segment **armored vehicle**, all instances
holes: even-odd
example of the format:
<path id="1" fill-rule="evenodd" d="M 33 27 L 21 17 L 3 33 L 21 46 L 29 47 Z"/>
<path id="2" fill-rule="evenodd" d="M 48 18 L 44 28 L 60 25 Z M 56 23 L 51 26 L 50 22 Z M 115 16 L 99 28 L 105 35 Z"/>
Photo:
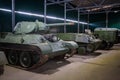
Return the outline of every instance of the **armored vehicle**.
<path id="1" fill-rule="evenodd" d="M 102 44 L 100 45 L 100 49 L 110 49 L 115 43 L 119 43 L 120 41 L 120 30 L 116 28 L 96 28 L 94 31 L 94 33 L 96 37 L 101 39 L 102 40 Z"/>
<path id="2" fill-rule="evenodd" d="M 2 75 L 4 71 L 4 65 L 7 64 L 7 59 L 4 53 L 5 52 L 0 51 L 0 75 Z"/>
<path id="3" fill-rule="evenodd" d="M 77 50 L 78 53 L 81 54 L 83 53 L 86 54 L 94 52 L 99 46 L 101 42 L 101 40 L 99 39 L 97 39 L 93 36 L 95 35 L 83 33 L 58 33 L 58 37 L 59 37 L 64 40 L 68 41 L 72 41 L 70 40 L 77 42 L 79 46 L 79 48 Z"/>
<path id="4" fill-rule="evenodd" d="M 65 23 L 67 24 L 62 23 L 50 24 L 45 24 L 41 22 L 38 21 L 34 22 L 29 22 L 25 21 L 23 22 L 18 22 L 16 25 L 13 33 L 7 32 L 9 33 L 1 33 L 0 36 L 0 50 L 3 50 L 5 53 L 7 57 L 9 64 L 17 66 L 21 66 L 21 68 L 25 69 L 29 69 L 34 68 L 44 63 L 49 59 L 57 57 L 62 59 L 64 58 L 66 54 L 70 56 L 72 56 L 75 52 L 75 50 L 78 46 L 75 42 L 71 41 L 64 41 L 59 38 L 56 36 L 52 34 L 44 34 L 48 32 L 49 32 L 49 27 L 52 26 L 70 25 L 72 24 L 70 23 Z"/>

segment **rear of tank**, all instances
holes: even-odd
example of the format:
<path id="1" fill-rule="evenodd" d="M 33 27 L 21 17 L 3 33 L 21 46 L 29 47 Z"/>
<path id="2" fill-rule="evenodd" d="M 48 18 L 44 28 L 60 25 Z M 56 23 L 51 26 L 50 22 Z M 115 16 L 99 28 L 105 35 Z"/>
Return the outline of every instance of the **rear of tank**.
<path id="1" fill-rule="evenodd" d="M 1 76 L 4 72 L 4 65 L 8 63 L 7 60 L 7 59 L 3 51 L 0 51 L 0 74 Z"/>
<path id="2" fill-rule="evenodd" d="M 116 31 L 112 30 L 96 30 L 95 29 L 94 34 L 98 35 L 98 37 L 102 40 L 110 42 L 115 42 L 116 38 Z"/>

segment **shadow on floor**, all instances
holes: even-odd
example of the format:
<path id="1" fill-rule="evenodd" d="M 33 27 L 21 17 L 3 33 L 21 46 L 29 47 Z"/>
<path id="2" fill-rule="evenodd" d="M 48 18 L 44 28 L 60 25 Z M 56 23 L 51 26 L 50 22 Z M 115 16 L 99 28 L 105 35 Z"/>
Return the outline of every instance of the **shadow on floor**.
<path id="1" fill-rule="evenodd" d="M 57 68 L 59 68 L 66 65 L 72 63 L 66 60 L 60 60 L 62 61 L 58 60 L 60 61 L 56 60 L 49 60 L 48 62 L 41 66 L 35 69 L 29 71 L 31 72 L 43 74 L 48 74 L 49 75 L 59 71 L 59 69 Z"/>
<path id="2" fill-rule="evenodd" d="M 83 56 L 91 56 L 95 57 L 101 55 L 103 53 L 99 52 L 95 52 L 91 53 L 82 54 L 78 54 L 76 55 Z"/>
<path id="3" fill-rule="evenodd" d="M 108 51 L 115 50 L 120 50 L 120 44 L 114 44 L 114 46 L 109 49 L 105 49 L 104 51 Z M 104 49 L 99 49 L 102 50 Z"/>
<path id="4" fill-rule="evenodd" d="M 82 60 L 82 62 L 87 59 L 96 57 L 100 55 L 102 53 L 98 52 L 96 52 L 86 55 L 79 55 L 77 54 L 76 56 L 76 54 L 72 57 L 71 58 L 62 60 L 58 60 L 54 59 L 50 60 L 44 64 L 34 69 L 30 70 L 28 70 L 28 71 L 39 74 L 45 74 L 50 75 L 55 73 L 61 70 L 60 69 L 60 68 L 65 66 L 73 62 L 81 62 Z"/>
<path id="5" fill-rule="evenodd" d="M 94 52 L 88 55 L 92 56 L 96 56 L 94 57 L 101 55 L 103 53 L 99 52 Z"/>
<path id="6" fill-rule="evenodd" d="M 55 73 L 59 71 L 59 67 L 60 68 L 69 64 L 73 62 L 80 62 L 87 59 L 96 57 L 100 55 L 102 53 L 98 52 L 96 52 L 86 55 L 80 55 L 76 54 L 72 57 L 68 59 L 63 60 L 59 60 L 53 59 L 48 61 L 48 62 L 41 66 L 33 70 L 30 70 L 30 72 L 38 73 L 39 75 L 39 73 L 42 74 L 48 74 L 49 75 Z"/>

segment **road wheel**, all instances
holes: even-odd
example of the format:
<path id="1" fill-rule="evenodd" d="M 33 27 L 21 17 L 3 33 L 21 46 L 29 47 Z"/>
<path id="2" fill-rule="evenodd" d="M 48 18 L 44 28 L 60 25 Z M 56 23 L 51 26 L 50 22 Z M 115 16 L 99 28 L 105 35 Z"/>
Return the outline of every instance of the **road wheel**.
<path id="1" fill-rule="evenodd" d="M 100 49 L 105 50 L 107 46 L 108 45 L 106 41 L 102 41 L 101 46 L 100 44 Z"/>
<path id="2" fill-rule="evenodd" d="M 110 42 L 110 46 L 109 44 L 110 48 L 114 46 L 114 43 Z"/>
<path id="3" fill-rule="evenodd" d="M 86 48 L 86 49 L 88 53 L 92 53 L 93 52 L 95 48 L 93 44 L 88 44 Z"/>
<path id="4" fill-rule="evenodd" d="M 114 44 L 112 42 L 108 42 L 107 45 L 106 49 L 111 49 L 109 48 L 113 47 Z"/>
<path id="5" fill-rule="evenodd" d="M 20 55 L 19 62 L 20 60 L 20 65 L 25 68 L 28 68 L 32 66 L 32 55 L 31 57 L 30 53 L 26 52 L 22 52 Z"/>
<path id="6" fill-rule="evenodd" d="M 8 62 L 13 65 L 16 65 L 18 62 L 18 56 L 16 52 L 15 54 L 12 50 L 9 54 L 8 52 Z"/>
<path id="7" fill-rule="evenodd" d="M 56 56 L 55 59 L 58 60 L 64 60 L 64 59 L 66 55 L 67 54 L 61 54 L 63 55 Z"/>
<path id="8" fill-rule="evenodd" d="M 80 54 L 87 54 L 86 49 L 85 47 L 80 47 L 77 49 L 77 53 Z"/>

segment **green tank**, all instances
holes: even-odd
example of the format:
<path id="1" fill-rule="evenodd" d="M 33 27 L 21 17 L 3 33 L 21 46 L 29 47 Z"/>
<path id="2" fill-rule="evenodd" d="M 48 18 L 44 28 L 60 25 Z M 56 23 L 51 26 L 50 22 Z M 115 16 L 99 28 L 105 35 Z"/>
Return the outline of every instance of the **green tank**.
<path id="1" fill-rule="evenodd" d="M 65 23 L 67 24 L 62 23 L 50 24 L 45 24 L 41 22 L 37 21 L 33 22 L 22 21 L 24 22 L 18 22 L 15 27 L 13 33 L 9 32 L 5 33 L 0 33 L 0 50 L 3 50 L 5 53 L 7 57 L 9 64 L 17 66 L 21 66 L 21 68 L 25 69 L 29 69 L 34 68 L 40 65 L 41 65 L 50 59 L 56 57 L 62 59 L 66 56 L 66 53 L 69 57 L 72 56 L 75 52 L 75 50 L 78 46 L 75 42 L 71 41 L 64 41 L 57 37 L 56 35 L 52 34 L 48 34 L 49 30 L 49 27 L 52 26 L 70 25 L 74 24 L 72 23 Z"/>
<path id="2" fill-rule="evenodd" d="M 77 42 L 79 46 L 79 49 L 78 47 L 77 52 L 80 54 L 84 54 L 82 53 L 86 54 L 94 52 L 99 46 L 101 42 L 101 40 L 99 39 L 97 39 L 93 36 L 95 35 L 84 33 L 60 33 L 56 34 L 59 35 L 57 36 L 64 40 L 68 41 L 72 41 L 70 40 Z"/>
<path id="3" fill-rule="evenodd" d="M 101 39 L 102 41 L 102 43 L 99 48 L 102 49 L 110 49 L 115 43 L 119 43 L 120 41 L 120 30 L 116 28 L 96 28 L 94 31 L 94 33 L 96 37 Z"/>
<path id="4" fill-rule="evenodd" d="M 4 53 L 5 52 L 0 51 L 0 75 L 2 75 L 4 71 L 4 65 L 7 64 L 7 59 Z"/>

